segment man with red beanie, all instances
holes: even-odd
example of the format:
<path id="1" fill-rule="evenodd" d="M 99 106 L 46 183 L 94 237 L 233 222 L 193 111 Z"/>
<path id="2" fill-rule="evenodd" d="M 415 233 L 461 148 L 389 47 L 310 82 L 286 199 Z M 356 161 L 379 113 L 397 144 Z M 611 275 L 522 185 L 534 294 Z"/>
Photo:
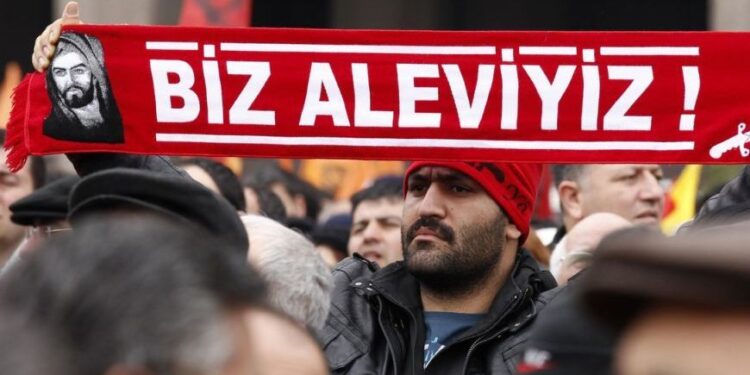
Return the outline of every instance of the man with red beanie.
<path id="1" fill-rule="evenodd" d="M 535 261 L 520 246 L 527 236 L 542 165 L 456 162 L 422 162 L 414 162 L 406 172 L 404 188 L 405 201 L 403 214 L 402 239 L 404 260 L 381 268 L 357 255 L 340 263 L 334 271 L 334 287 L 331 310 L 322 339 L 332 374 L 514 374 L 529 327 L 545 303 L 540 294 L 556 285 L 547 271 L 540 271 Z"/>

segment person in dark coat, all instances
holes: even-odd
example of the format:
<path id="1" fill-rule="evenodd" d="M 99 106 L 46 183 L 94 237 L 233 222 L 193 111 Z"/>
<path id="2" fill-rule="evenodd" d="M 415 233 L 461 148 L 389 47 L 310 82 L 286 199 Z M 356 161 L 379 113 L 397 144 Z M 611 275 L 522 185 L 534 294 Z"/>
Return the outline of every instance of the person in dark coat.
<path id="1" fill-rule="evenodd" d="M 550 274 L 540 270 L 529 254 L 520 247 L 529 233 L 529 224 L 541 168 L 537 165 L 450 162 L 416 162 L 406 171 L 405 192 L 402 232 L 404 259 L 382 268 L 358 255 L 341 262 L 334 271 L 334 289 L 331 308 L 322 339 L 332 374 L 514 374 L 528 330 L 544 303 L 540 293 L 556 286 Z"/>
<path id="2" fill-rule="evenodd" d="M 623 302 L 617 302 L 617 307 L 610 306 L 605 310 L 590 311 L 585 305 L 582 296 L 583 278 L 589 276 L 584 274 L 571 280 L 570 284 L 559 290 L 554 291 L 549 306 L 539 317 L 539 323 L 533 329 L 524 354 L 524 360 L 519 366 L 519 372 L 530 375 L 609 374 L 614 372 L 613 361 L 621 326 L 604 323 L 622 314 L 617 311 L 619 306 L 630 310 L 630 306 L 621 306 Z M 750 221 L 750 168 L 745 167 L 740 175 L 728 183 L 722 190 L 707 201 L 693 222 L 683 226 L 678 236 L 712 227 L 721 227 Z M 628 230 L 613 233 L 604 239 L 597 250 L 621 249 L 618 256 L 651 251 L 660 252 L 656 245 L 649 248 L 645 244 L 664 240 L 663 235 L 654 228 L 636 227 Z M 595 270 L 594 278 L 610 279 L 611 270 Z M 633 273 L 621 281 L 626 284 L 637 277 Z M 714 254 L 715 249 L 709 249 L 708 254 Z M 610 280 L 616 284 L 618 280 Z"/>

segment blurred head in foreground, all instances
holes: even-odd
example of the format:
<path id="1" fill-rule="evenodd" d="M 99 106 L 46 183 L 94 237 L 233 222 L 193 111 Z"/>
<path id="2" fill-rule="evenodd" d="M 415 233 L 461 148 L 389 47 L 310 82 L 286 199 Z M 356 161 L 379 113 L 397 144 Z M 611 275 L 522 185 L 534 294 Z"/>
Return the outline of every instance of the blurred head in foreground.
<path id="1" fill-rule="evenodd" d="M 592 310 L 615 326 L 624 328 L 616 353 L 616 367 L 621 375 L 652 374 L 681 374 L 685 375 L 715 373 L 719 374 L 742 373 L 750 366 L 750 358 L 737 354 L 738 348 L 750 347 L 750 254 L 747 250 L 747 244 L 750 239 L 750 224 L 741 222 L 735 224 L 700 230 L 694 228 L 691 233 L 672 238 L 657 236 L 618 236 L 611 241 L 603 241 L 592 265 L 582 280 L 584 297 Z"/>
<path id="2" fill-rule="evenodd" d="M 263 349 L 252 344 L 259 341 L 251 329 L 254 321 L 271 312 L 265 305 L 265 289 L 260 277 L 249 267 L 241 253 L 218 250 L 210 233 L 191 227 L 186 228 L 157 216 L 143 216 L 136 220 L 110 217 L 79 223 L 74 231 L 50 241 L 6 274 L 0 281 L 0 304 L 19 313 L 32 325 L 46 329 L 70 351 L 69 360 L 75 374 L 87 375 L 174 374 L 249 374 L 266 372 L 250 359 Z M 272 343 L 274 334 L 284 334 L 282 330 L 272 329 L 262 333 Z M 321 358 L 319 351 L 312 350 L 309 359 Z M 260 310 L 258 318 L 252 315 Z"/>

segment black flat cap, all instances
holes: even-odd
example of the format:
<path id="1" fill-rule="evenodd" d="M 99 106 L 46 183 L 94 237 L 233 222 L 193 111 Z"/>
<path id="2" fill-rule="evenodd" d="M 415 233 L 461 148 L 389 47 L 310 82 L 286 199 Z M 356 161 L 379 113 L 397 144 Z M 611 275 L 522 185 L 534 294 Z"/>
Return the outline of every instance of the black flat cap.
<path id="1" fill-rule="evenodd" d="M 9 207 L 11 214 L 10 220 L 19 225 L 29 226 L 50 224 L 67 218 L 69 194 L 74 186 L 81 179 L 77 176 L 67 176 L 54 181 L 36 190 L 27 196 L 18 200 Z"/>
<path id="2" fill-rule="evenodd" d="M 246 231 L 236 211 L 226 200 L 189 178 L 145 170 L 122 168 L 114 168 L 91 174 L 82 179 L 74 188 L 70 196 L 69 207 L 69 219 L 75 229 L 76 223 L 89 219 L 94 215 L 105 214 L 111 211 L 121 209 L 139 209 L 159 214 L 201 228 L 225 243 L 231 250 L 246 254 L 249 244 Z"/>

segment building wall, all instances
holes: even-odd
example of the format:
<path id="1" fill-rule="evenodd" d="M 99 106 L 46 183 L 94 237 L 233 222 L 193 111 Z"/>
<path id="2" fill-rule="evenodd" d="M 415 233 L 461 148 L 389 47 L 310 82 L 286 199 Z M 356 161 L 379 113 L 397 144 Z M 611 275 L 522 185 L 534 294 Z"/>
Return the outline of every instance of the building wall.
<path id="1" fill-rule="evenodd" d="M 742 30 L 750 28 L 750 0 L 523 0 L 294 0 L 253 0 L 253 25 L 262 26 L 360 28 L 387 29 L 441 29 L 464 30 L 478 29 L 533 30 L 595 30 L 599 29 L 630 30 L 703 30 L 709 27 L 728 30 Z M 80 0 L 83 19 L 91 23 L 173 24 L 177 21 L 182 0 Z M 53 14 L 58 16 L 67 0 L 53 0 Z"/>
<path id="2" fill-rule="evenodd" d="M 81 10 L 81 17 L 86 23 L 135 24 L 174 24 L 178 17 L 181 0 L 78 0 Z M 53 12 L 54 18 L 58 18 L 68 0 L 53 0 Z"/>
<path id="3" fill-rule="evenodd" d="M 711 0 L 709 10 L 709 22 L 711 30 L 721 30 L 744 31 L 750 30 L 750 0 Z"/>

